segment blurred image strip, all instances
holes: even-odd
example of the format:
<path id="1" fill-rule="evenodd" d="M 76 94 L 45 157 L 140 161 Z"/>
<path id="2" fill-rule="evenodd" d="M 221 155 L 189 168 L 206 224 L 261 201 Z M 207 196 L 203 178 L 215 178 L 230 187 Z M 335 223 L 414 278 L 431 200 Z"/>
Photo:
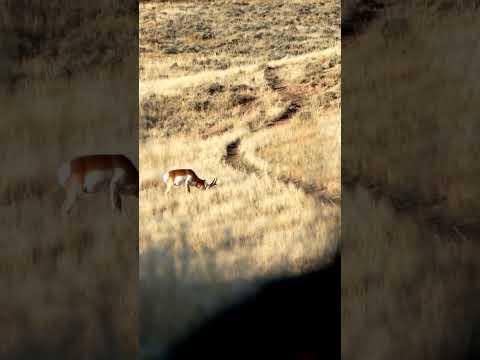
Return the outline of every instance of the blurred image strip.
<path id="1" fill-rule="evenodd" d="M 392 0 L 344 0 L 342 10 L 342 300 L 342 358 L 347 360 L 364 359 L 480 359 L 480 159 L 479 88 L 476 75 L 480 70 L 480 52 L 478 33 L 480 22 L 480 3 L 476 0 L 454 1 Z"/>
<path id="2" fill-rule="evenodd" d="M 2 286 L 0 293 L 0 359 L 134 359 L 137 353 L 138 281 L 138 199 L 125 193 L 138 187 L 138 5 L 135 1 L 92 0 L 76 1 L 5 0 L 0 4 L 0 105 L 2 116 L 0 124 L 1 163 L 0 192 L 0 282 Z M 84 161 L 70 162 L 74 158 L 87 155 L 109 155 Z M 75 197 L 75 202 L 69 212 L 62 212 L 62 207 Z M 128 176 L 119 175 L 124 168 L 129 168 Z"/>

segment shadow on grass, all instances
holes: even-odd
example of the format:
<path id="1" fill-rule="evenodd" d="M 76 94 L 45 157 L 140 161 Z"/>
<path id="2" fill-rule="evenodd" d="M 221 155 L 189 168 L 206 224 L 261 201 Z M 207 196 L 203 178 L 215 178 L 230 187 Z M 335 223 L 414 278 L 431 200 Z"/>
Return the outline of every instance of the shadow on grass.
<path id="1" fill-rule="evenodd" d="M 242 259 L 236 264 L 238 275 L 232 279 L 226 277 L 226 271 L 215 263 L 216 253 L 207 251 L 195 255 L 187 241 L 188 236 L 185 230 L 176 241 L 168 239 L 140 255 L 140 359 L 173 359 L 205 357 L 210 358 L 248 358 L 259 351 L 280 358 L 295 358 L 302 355 L 311 356 L 340 352 L 340 255 L 333 262 L 330 255 L 320 261 L 324 264 L 303 275 L 288 275 L 288 272 L 272 277 L 260 276 L 254 279 L 242 279 L 241 268 L 248 267 L 250 259 Z M 225 234 L 225 245 L 232 241 L 227 228 Z"/>

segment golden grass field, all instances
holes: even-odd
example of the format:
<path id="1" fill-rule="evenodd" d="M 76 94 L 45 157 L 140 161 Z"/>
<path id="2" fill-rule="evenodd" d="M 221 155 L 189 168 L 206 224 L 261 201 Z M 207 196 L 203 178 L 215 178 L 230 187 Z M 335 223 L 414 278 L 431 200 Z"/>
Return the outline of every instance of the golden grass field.
<path id="1" fill-rule="evenodd" d="M 476 339 L 471 336 L 479 327 L 478 303 L 479 299 L 478 224 L 478 146 L 474 108 L 476 89 L 472 75 L 478 65 L 478 48 L 472 31 L 478 24 L 478 10 L 454 6 L 448 13 L 436 3 L 427 8 L 424 2 L 408 1 L 402 6 L 386 8 L 360 35 L 349 40 L 343 49 L 343 73 L 342 102 L 346 111 L 342 119 L 342 220 L 344 226 L 342 230 L 342 358 L 347 359 L 388 359 L 392 358 L 429 359 L 475 358 L 470 352 Z M 408 30 L 402 34 L 384 30 L 394 19 L 408 17 Z"/>
<path id="2" fill-rule="evenodd" d="M 60 164 L 74 156 L 87 153 L 117 152 L 126 153 L 138 167 L 138 99 L 134 97 L 138 76 L 135 38 L 129 38 L 135 32 L 125 26 L 133 22 L 127 10 L 108 1 L 67 8 L 52 0 L 46 8 L 38 1 L 26 2 L 5 2 L 6 7 L 1 16 L 2 44 L 8 51 L 2 53 L 2 60 L 15 67 L 2 67 L 0 143 L 4 146 L 0 156 L 3 165 L 0 183 L 0 221 L 3 235 L 0 244 L 1 319 L 0 336 L 0 359 L 62 358 L 75 359 L 111 358 L 132 359 L 137 351 L 138 231 L 138 199 L 127 199 L 124 212 L 120 215 L 112 215 L 108 196 L 96 196 L 80 201 L 69 218 L 59 216 L 64 193 L 57 183 L 56 173 Z M 98 24 L 105 32 L 110 25 L 115 31 L 123 23 L 123 30 L 117 34 L 123 46 L 113 49 L 113 56 L 136 55 L 114 67 L 100 55 L 102 42 L 109 48 L 109 39 L 97 32 L 94 41 L 87 39 L 91 48 L 82 48 L 83 34 L 91 35 L 97 31 L 94 18 L 103 6 L 109 6 L 109 16 Z M 41 21 L 43 11 L 56 15 L 47 24 Z M 63 65 L 71 67 L 71 77 L 64 73 Z M 17 10 L 25 15 L 18 19 Z"/>
<path id="3" fill-rule="evenodd" d="M 167 344 L 219 309 L 272 277 L 301 273 L 320 266 L 338 246 L 340 231 L 340 51 L 339 36 L 340 4 L 336 2 L 293 1 L 247 2 L 217 1 L 195 4 L 191 2 L 150 2 L 140 4 L 140 273 L 140 340 L 142 344 Z M 204 192 L 196 189 L 187 194 L 183 188 L 176 188 L 166 197 L 162 176 L 170 168 L 192 168 L 202 179 L 218 178 L 218 186 Z M 288 110 L 297 101 L 301 105 L 293 111 Z"/>

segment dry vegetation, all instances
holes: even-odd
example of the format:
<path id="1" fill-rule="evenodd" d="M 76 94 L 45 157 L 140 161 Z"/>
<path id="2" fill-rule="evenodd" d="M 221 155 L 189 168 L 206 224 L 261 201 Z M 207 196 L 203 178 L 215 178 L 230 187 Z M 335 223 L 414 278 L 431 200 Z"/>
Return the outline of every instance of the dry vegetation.
<path id="1" fill-rule="evenodd" d="M 257 2 L 212 1 L 199 5 L 192 2 L 142 2 L 140 8 L 140 166 L 141 184 L 140 207 L 140 277 L 141 295 L 140 340 L 143 344 L 168 343 L 223 305 L 274 276 L 301 273 L 321 265 L 338 244 L 340 215 L 340 88 L 339 3 L 333 1 Z M 195 189 L 187 196 L 183 190 L 176 188 L 166 198 L 161 177 L 166 170 L 177 167 L 193 168 L 201 178 L 219 177 L 217 188 L 203 192 Z M 282 89 L 274 87 L 272 78 L 277 78 Z M 273 68 L 266 71 L 267 64 Z"/>
<path id="2" fill-rule="evenodd" d="M 476 239 L 460 237 L 456 235 L 436 234 L 413 220 L 410 215 L 399 215 L 388 202 L 376 201 L 363 189 L 359 188 L 354 191 L 348 191 L 344 188 L 342 194 L 342 223 L 349 224 L 342 227 L 342 359 L 395 359 L 399 357 L 411 359 L 477 359 L 471 355 L 473 343 L 472 330 L 477 332 L 480 321 L 478 312 L 479 280 L 478 257 L 480 245 Z"/>
<path id="3" fill-rule="evenodd" d="M 471 357 L 471 347 L 474 340 L 480 345 L 480 338 L 472 339 L 472 333 L 480 326 L 478 314 L 479 288 L 478 246 L 479 172 L 478 124 L 475 120 L 478 89 L 472 76 L 478 66 L 479 49 L 472 29 L 478 27 L 478 11 L 456 5 L 447 10 L 447 2 L 426 2 L 408 1 L 401 7 L 387 7 L 360 36 L 350 41 L 343 50 L 344 78 L 342 93 L 343 106 L 349 111 L 343 116 L 342 151 L 342 181 L 360 186 L 357 190 L 343 191 L 342 216 L 345 226 L 342 230 L 343 257 L 342 276 L 342 352 L 345 359 L 387 359 L 399 357 L 413 359 L 446 359 Z M 369 197 L 366 190 L 380 196 L 380 200 Z"/>
<path id="4" fill-rule="evenodd" d="M 167 78 L 210 70 L 223 70 L 242 65 L 262 63 L 271 60 L 277 60 L 290 56 L 295 56 L 329 48 L 337 44 L 340 39 L 340 3 L 332 1 L 319 2 L 310 0 L 292 1 L 287 3 L 277 0 L 265 2 L 259 1 L 234 1 L 226 0 L 197 3 L 192 1 L 176 2 L 142 2 L 140 17 L 140 50 L 142 58 L 140 80 L 151 80 Z"/>
<path id="5" fill-rule="evenodd" d="M 35 85 L 40 81 L 58 79 L 64 81 L 88 70 L 88 78 L 112 75 L 121 64 L 133 60 L 125 60 L 132 56 L 137 57 L 137 51 L 131 39 L 138 37 L 138 28 L 134 29 L 131 22 L 138 13 L 138 6 L 134 0 L 87 0 L 80 3 L 66 3 L 61 0 L 53 0 L 46 3 L 40 0 L 6 0 L 3 4 L 5 10 L 0 16 L 0 22 L 2 29 L 0 49 L 0 77 L 5 86 L 14 87 Z M 94 68 L 102 71 L 94 74 L 90 70 Z M 17 16 L 21 12 L 21 17 Z"/>
<path id="6" fill-rule="evenodd" d="M 0 220 L 2 231 L 0 255 L 1 307 L 0 358 L 11 359 L 54 358 L 82 359 L 103 358 L 133 359 L 137 349 L 138 231 L 138 201 L 127 200 L 123 215 L 111 215 L 108 197 L 93 197 L 80 202 L 69 218 L 61 218 L 59 209 L 65 195 L 57 186 L 56 171 L 61 162 L 79 154 L 105 152 L 125 152 L 138 166 L 138 100 L 133 96 L 138 78 L 136 56 L 125 58 L 114 67 L 111 58 L 103 57 L 101 43 L 113 45 L 121 39 L 121 50 L 135 56 L 136 40 L 133 36 L 137 17 L 127 2 L 95 1 L 67 9 L 57 1 L 51 1 L 48 6 L 41 1 L 7 1 L 0 20 L 2 45 L 9 44 L 3 55 L 2 79 L 0 141 L 3 146 L 1 161 L 3 165 L 0 183 Z M 117 31 L 120 26 L 124 31 L 112 37 L 97 33 L 99 29 Z M 61 70 L 68 65 L 72 73 L 67 77 Z M 48 14 L 48 23 L 43 17 Z"/>
<path id="7" fill-rule="evenodd" d="M 342 91 L 349 96 L 346 104 L 356 116 L 344 133 L 345 138 L 344 167 L 349 178 L 362 177 L 380 185 L 392 193 L 401 194 L 405 200 L 441 204 L 435 210 L 435 216 L 449 218 L 459 225 L 477 226 L 480 220 L 477 215 L 480 208 L 479 178 L 480 150 L 476 138 L 477 128 L 475 99 L 478 91 L 472 76 L 478 66 L 475 60 L 479 55 L 478 41 L 472 32 L 478 25 L 478 12 L 465 11 L 451 16 L 436 16 L 427 10 L 409 18 L 410 31 L 384 51 L 385 42 L 381 34 L 383 19 L 373 23 L 368 33 L 368 46 L 363 46 L 361 41 L 348 47 L 350 65 L 349 82 Z M 355 61 L 369 66 L 361 69 L 355 66 Z M 392 12 L 391 18 L 408 11 Z M 449 46 L 448 53 L 443 49 L 447 41 Z M 373 119 L 368 124 L 364 119 Z M 382 154 L 374 157 L 370 154 Z"/>

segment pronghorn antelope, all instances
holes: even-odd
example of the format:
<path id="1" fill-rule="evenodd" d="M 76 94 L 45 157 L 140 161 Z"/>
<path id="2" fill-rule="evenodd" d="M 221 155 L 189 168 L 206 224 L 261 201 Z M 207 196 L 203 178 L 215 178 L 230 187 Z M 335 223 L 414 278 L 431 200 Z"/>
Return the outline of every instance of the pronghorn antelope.
<path id="1" fill-rule="evenodd" d="M 66 198 L 62 209 L 64 213 L 69 213 L 79 196 L 83 194 L 90 194 L 109 191 L 111 201 L 112 209 L 121 211 L 121 195 L 133 195 L 138 197 L 139 193 L 139 179 L 138 170 L 126 156 L 122 155 L 88 155 L 75 158 L 62 164 L 58 171 L 58 181 L 66 190 Z"/>
<path id="2" fill-rule="evenodd" d="M 178 186 L 185 186 L 186 193 L 190 193 L 190 186 L 194 186 L 200 189 L 205 190 L 212 187 L 216 185 L 217 181 L 216 177 L 212 182 L 209 183 L 205 180 L 200 179 L 193 170 L 189 169 L 174 169 L 176 170 L 171 170 L 165 173 L 163 177 L 163 180 L 167 187 L 165 194 L 169 193 L 173 185 Z"/>

